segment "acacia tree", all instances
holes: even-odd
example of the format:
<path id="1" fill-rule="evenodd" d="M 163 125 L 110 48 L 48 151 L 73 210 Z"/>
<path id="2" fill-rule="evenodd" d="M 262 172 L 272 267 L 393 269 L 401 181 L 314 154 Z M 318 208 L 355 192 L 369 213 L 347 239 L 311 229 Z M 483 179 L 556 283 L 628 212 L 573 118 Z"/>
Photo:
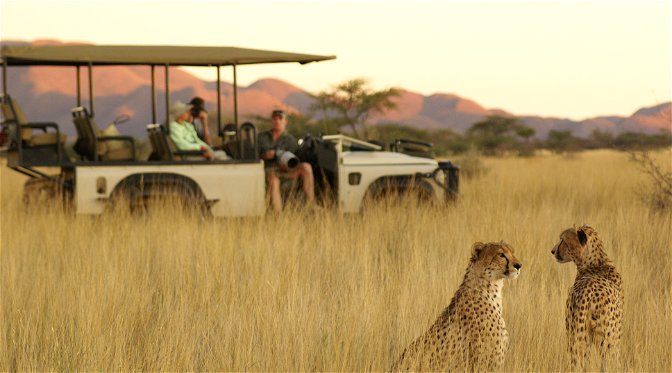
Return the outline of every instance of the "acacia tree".
<path id="1" fill-rule="evenodd" d="M 524 126 L 518 118 L 492 115 L 472 125 L 467 131 L 467 135 L 475 145 L 487 155 L 495 155 L 506 150 L 516 149 L 520 147 L 520 142 L 519 137 L 524 139 L 529 143 L 529 138 L 535 134 L 534 129 Z"/>
<path id="2" fill-rule="evenodd" d="M 581 139 L 578 138 L 572 135 L 571 131 L 567 130 L 562 131 L 556 130 L 550 130 L 546 142 L 547 147 L 553 151 L 557 153 L 571 153 L 576 151 L 581 148 Z"/>
<path id="3" fill-rule="evenodd" d="M 530 139 L 536 132 L 534 128 L 529 127 L 522 125 L 518 125 L 515 130 L 516 134 L 520 137 L 524 139 L 526 144 L 529 145 L 530 143 Z"/>
<path id="4" fill-rule="evenodd" d="M 398 106 L 392 99 L 400 94 L 399 88 L 390 88 L 379 91 L 375 91 L 370 88 L 366 79 L 358 78 L 341 83 L 330 90 L 321 92 L 314 96 L 315 101 L 311 106 L 311 110 L 321 112 L 324 120 L 329 121 L 340 127 L 348 125 L 356 137 L 359 137 L 359 129 L 361 129 L 364 139 L 368 139 L 368 120 L 371 114 L 377 113 L 381 114 L 394 109 Z M 331 114 L 335 114 L 335 118 L 330 118 Z"/>

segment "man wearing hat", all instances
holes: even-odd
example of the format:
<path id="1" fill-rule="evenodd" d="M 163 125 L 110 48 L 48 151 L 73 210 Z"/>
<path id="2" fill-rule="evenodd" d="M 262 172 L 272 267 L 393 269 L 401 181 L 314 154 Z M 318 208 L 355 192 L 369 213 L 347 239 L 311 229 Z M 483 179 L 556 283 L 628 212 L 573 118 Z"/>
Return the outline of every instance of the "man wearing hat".
<path id="1" fill-rule="evenodd" d="M 197 96 L 192 98 L 192 99 L 189 103 L 191 106 L 191 114 L 193 118 L 191 122 L 196 129 L 196 122 L 197 118 L 200 123 L 202 129 L 201 131 L 197 130 L 199 137 L 208 145 L 212 146 L 212 142 L 208 124 L 208 113 L 205 109 L 205 104 L 204 100 L 200 97 Z"/>
<path id="2" fill-rule="evenodd" d="M 305 192 L 308 204 L 314 204 L 314 182 L 311 164 L 304 162 L 299 163 L 298 166 L 290 170 L 283 167 L 277 160 L 277 150 L 295 153 L 298 147 L 298 143 L 295 137 L 285 131 L 288 122 L 286 113 L 281 110 L 273 110 L 271 118 L 272 126 L 269 131 L 259 132 L 257 144 L 261 157 L 264 161 L 266 173 L 267 189 L 273 209 L 278 213 L 282 211 L 282 200 L 280 190 L 280 176 L 294 179 L 301 177 L 304 192 Z"/>
<path id="3" fill-rule="evenodd" d="M 176 101 L 170 109 L 171 121 L 169 126 L 171 139 L 175 145 L 180 150 L 199 150 L 203 152 L 203 156 L 209 160 L 215 159 L 220 160 L 230 159 L 222 150 L 215 151 L 206 143 L 200 139 L 192 123 L 192 106 L 184 103 L 180 101 Z"/>

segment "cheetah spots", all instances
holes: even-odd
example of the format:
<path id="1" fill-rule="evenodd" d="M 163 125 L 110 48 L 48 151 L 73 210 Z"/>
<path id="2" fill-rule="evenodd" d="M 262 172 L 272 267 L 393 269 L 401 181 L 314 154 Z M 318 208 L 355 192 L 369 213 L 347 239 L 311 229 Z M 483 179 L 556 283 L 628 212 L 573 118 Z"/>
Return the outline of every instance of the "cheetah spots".
<path id="1" fill-rule="evenodd" d="M 602 242 L 593 228 L 586 226 L 579 228 L 569 228 L 561 234 L 561 242 L 553 250 L 557 256 L 560 246 L 577 266 L 577 276 L 571 289 L 567 302 L 565 323 L 568 337 L 568 349 L 572 364 L 572 370 L 584 370 L 588 367 L 591 351 L 595 349 L 599 350 L 603 370 L 605 370 L 608 358 L 614 359 L 619 356 L 622 321 L 623 295 L 621 278 L 604 251 Z"/>
<path id="2" fill-rule="evenodd" d="M 520 261 L 514 256 L 512 247 L 501 242 L 473 245 L 477 249 L 471 259 L 463 281 L 448 307 L 424 335 L 420 337 L 404 350 L 396 364 L 391 369 L 396 370 L 494 370 L 504 362 L 504 353 L 508 346 L 508 335 L 502 315 L 502 297 L 503 279 L 515 277 L 503 274 L 517 272 L 521 269 Z"/>

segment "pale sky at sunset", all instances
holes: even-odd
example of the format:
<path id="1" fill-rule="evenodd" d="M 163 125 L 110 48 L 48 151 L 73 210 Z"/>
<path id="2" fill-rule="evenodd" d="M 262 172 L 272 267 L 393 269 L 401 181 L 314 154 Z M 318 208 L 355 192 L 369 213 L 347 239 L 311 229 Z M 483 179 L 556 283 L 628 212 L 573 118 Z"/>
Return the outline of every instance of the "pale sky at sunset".
<path id="1" fill-rule="evenodd" d="M 438 92 L 455 94 L 471 99 L 488 108 L 500 108 L 519 115 L 531 114 L 579 119 L 601 115 L 629 115 L 639 108 L 672 100 L 672 9 L 670 1 L 624 1 L 512 2 L 508 1 L 474 2 L 419 1 L 367 2 L 342 1 L 304 2 L 144 1 L 2 1 L 0 5 L 0 37 L 4 40 L 52 39 L 100 44 L 143 44 L 233 46 L 338 56 L 336 60 L 305 65 L 291 64 L 244 66 L 238 69 L 239 84 L 245 86 L 262 77 L 276 77 L 315 93 L 352 78 L 365 76 L 377 88 L 396 86 L 427 95 Z M 203 78 L 215 80 L 215 69 L 193 69 Z M 230 68 L 222 70 L 225 80 L 230 81 Z"/>

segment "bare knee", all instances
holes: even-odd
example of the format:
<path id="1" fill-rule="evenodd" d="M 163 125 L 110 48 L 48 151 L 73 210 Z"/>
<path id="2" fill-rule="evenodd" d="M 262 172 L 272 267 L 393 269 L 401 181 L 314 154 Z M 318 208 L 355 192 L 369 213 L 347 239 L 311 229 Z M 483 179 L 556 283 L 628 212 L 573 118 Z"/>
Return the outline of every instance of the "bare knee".
<path id="1" fill-rule="evenodd" d="M 310 164 L 305 162 L 303 162 L 299 164 L 301 175 L 305 176 L 303 177 L 308 177 L 312 178 L 313 174 L 312 172 L 312 168 Z"/>
<path id="2" fill-rule="evenodd" d="M 268 175 L 267 173 L 267 184 L 269 189 L 275 189 L 280 187 L 280 180 L 278 176 L 273 173 L 269 173 Z"/>

